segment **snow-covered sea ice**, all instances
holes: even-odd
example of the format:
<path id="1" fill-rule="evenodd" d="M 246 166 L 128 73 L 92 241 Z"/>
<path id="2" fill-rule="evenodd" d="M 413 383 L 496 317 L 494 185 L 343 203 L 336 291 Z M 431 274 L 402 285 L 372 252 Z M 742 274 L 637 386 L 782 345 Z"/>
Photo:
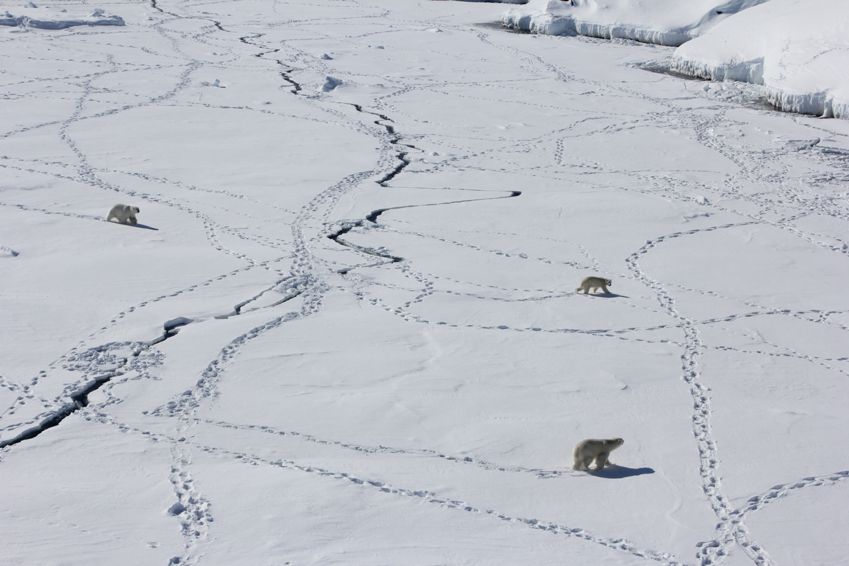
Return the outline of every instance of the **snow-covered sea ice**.
<path id="1" fill-rule="evenodd" d="M 744 83 L 695 80 L 644 70 L 672 61 L 677 47 L 594 37 L 512 33 L 500 27 L 504 11 L 535 8 L 494 3 L 380 0 L 198 3 L 158 0 L 154 3 L 62 3 L 62 7 L 5 3 L 0 13 L 73 26 L 1 25 L 0 176 L 0 563 L 7 564 L 713 564 L 839 564 L 846 554 L 849 424 L 847 256 L 849 121 L 782 112 L 754 103 Z M 624 438 L 611 466 L 592 473 L 572 470 L 572 448 L 583 438 Z M 141 208 L 138 225 L 102 221 L 116 202 Z M 577 294 L 574 290 L 587 275 L 611 280 L 610 293 Z M 768 1 L 699 28 L 702 40 Z M 672 9 L 650 29 L 670 29 Z"/>

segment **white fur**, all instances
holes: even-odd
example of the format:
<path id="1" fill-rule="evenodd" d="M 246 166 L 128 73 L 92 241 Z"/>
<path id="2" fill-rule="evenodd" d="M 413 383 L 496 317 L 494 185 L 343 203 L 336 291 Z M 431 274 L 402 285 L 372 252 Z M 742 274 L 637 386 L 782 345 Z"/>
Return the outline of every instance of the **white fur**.
<path id="1" fill-rule="evenodd" d="M 595 459 L 596 465 L 593 471 L 600 471 L 607 465 L 613 463 L 608 461 L 609 456 L 611 451 L 616 449 L 624 444 L 624 440 L 620 438 L 612 439 L 587 439 L 580 442 L 576 445 L 573 451 L 573 470 L 580 470 L 585 469 L 590 472 L 589 466 Z"/>
<path id="2" fill-rule="evenodd" d="M 608 285 L 612 286 L 612 280 L 599 277 L 591 276 L 583 279 L 580 286 L 576 289 L 576 293 L 579 293 L 582 289 L 586 295 L 592 290 L 603 289 L 605 294 L 611 294 L 607 287 Z"/>
<path id="3" fill-rule="evenodd" d="M 121 224 L 137 224 L 136 214 L 140 213 L 140 209 L 137 207 L 120 204 L 116 204 L 110 211 L 107 217 L 106 221 L 109 221 L 113 218 L 117 219 Z"/>

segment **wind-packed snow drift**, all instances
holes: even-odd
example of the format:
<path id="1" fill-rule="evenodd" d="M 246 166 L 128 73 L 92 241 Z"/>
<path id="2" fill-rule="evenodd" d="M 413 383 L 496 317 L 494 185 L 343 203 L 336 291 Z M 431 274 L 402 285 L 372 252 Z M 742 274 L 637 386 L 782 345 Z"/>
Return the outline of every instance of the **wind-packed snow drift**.
<path id="1" fill-rule="evenodd" d="M 673 55 L 672 67 L 679 72 L 713 80 L 735 80 L 764 85 L 770 102 L 782 110 L 845 119 L 849 118 L 849 4 L 840 0 L 772 0 L 767 3 L 748 10 L 721 23 L 704 35 L 679 47 Z"/>
<path id="2" fill-rule="evenodd" d="M 70 13 L 67 8 L 49 7 L 40 7 L 31 2 L 24 6 L 9 6 L 5 3 L 0 5 L 0 9 L 5 9 L 4 13 L 0 14 L 0 26 L 10 26 L 48 30 L 58 30 L 78 26 L 125 26 L 123 19 L 116 15 L 106 15 L 105 11 L 101 8 L 92 9 L 77 5 L 72 5 Z"/>
<path id="3" fill-rule="evenodd" d="M 838 118 L 849 118 L 849 5 L 839 0 L 733 0 L 719 4 L 714 0 L 675 2 L 661 0 L 534 0 L 526 6 L 510 9 L 502 14 L 502 22 L 505 27 L 538 33 L 558 35 L 581 35 L 609 39 L 627 39 L 654 44 L 679 46 L 668 67 L 675 72 L 716 81 L 732 80 L 764 85 L 767 102 L 782 110 Z"/>
<path id="4" fill-rule="evenodd" d="M 502 22 L 505 27 L 553 35 L 581 35 L 606 39 L 624 39 L 669 46 L 677 46 L 702 34 L 730 16 L 768 0 L 688 0 L 684 1 L 650 0 L 531 0 L 527 5 L 509 10 L 502 15 Z"/>

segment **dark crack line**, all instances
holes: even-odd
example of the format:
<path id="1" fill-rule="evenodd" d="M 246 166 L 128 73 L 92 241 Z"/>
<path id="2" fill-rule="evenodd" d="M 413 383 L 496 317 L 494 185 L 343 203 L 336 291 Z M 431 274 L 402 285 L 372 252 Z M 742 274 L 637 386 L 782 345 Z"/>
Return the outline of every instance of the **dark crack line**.
<path id="1" fill-rule="evenodd" d="M 166 14 L 174 17 L 179 19 L 183 19 L 183 16 L 170 12 L 167 11 L 159 7 L 156 0 L 151 0 L 151 7 L 156 10 L 163 14 Z"/>
<path id="2" fill-rule="evenodd" d="M 28 429 L 11 439 L 0 442 L 0 449 L 18 444 L 24 441 L 35 438 L 48 429 L 58 426 L 63 420 L 89 404 L 88 396 L 115 377 L 123 375 L 122 371 L 118 370 L 95 378 L 80 389 L 70 395 L 70 402 L 65 404 L 61 409 L 55 412 L 35 426 Z M 126 364 L 126 357 L 122 362 L 121 368 Z M 138 352 L 132 355 L 137 356 Z"/>
<path id="3" fill-rule="evenodd" d="M 509 195 L 476 199 L 467 199 L 437 203 L 398 206 L 374 210 L 366 216 L 364 220 L 353 221 L 343 223 L 342 227 L 327 236 L 330 239 L 339 244 L 363 253 L 369 255 L 389 260 L 390 263 L 396 263 L 404 261 L 404 258 L 380 252 L 373 249 L 362 247 L 342 239 L 341 237 L 356 228 L 363 226 L 365 221 L 377 224 L 377 218 L 384 213 L 390 211 L 403 209 L 436 206 L 493 200 L 517 197 L 521 195 L 521 191 L 512 191 Z M 340 270 L 337 273 L 344 274 L 349 272 L 353 267 Z"/>
<path id="4" fill-rule="evenodd" d="M 390 122 L 395 123 L 388 116 L 378 113 L 367 111 L 363 109 L 362 105 L 356 104 L 351 104 L 357 111 L 366 114 L 372 114 L 380 119 L 374 121 L 375 124 L 384 128 L 391 137 L 390 144 L 398 146 L 404 137 L 396 131 L 393 125 L 383 123 Z M 387 183 L 403 171 L 411 162 L 407 157 L 409 151 L 399 151 L 396 157 L 402 162 L 377 182 L 381 187 L 387 187 Z M 420 149 L 412 145 L 407 144 L 403 144 L 404 147 L 421 151 Z"/>
<path id="5" fill-rule="evenodd" d="M 341 245 L 362 253 L 387 260 L 391 263 L 396 263 L 404 261 L 404 258 L 382 253 L 375 250 L 359 246 L 339 237 L 349 232 L 355 228 L 363 225 L 364 221 L 360 220 L 355 222 L 345 223 L 342 228 L 326 237 Z M 344 274 L 349 272 L 353 267 L 340 270 L 337 273 Z"/>
<path id="6" fill-rule="evenodd" d="M 234 306 L 234 311 L 228 314 L 216 316 L 215 319 L 226 319 L 243 314 L 243 309 L 248 305 L 258 300 L 267 293 L 274 290 L 278 290 L 288 281 L 292 282 L 287 288 L 283 298 L 270 304 L 249 309 L 245 312 L 253 312 L 265 308 L 270 308 L 275 307 L 290 301 L 302 295 L 315 285 L 315 280 L 309 277 L 301 277 L 287 276 L 273 285 L 247 300 L 241 302 Z"/>
<path id="7" fill-rule="evenodd" d="M 365 219 L 373 223 L 377 223 L 377 218 L 384 213 L 389 211 L 410 208 L 414 208 L 446 205 L 493 200 L 497 200 L 517 197 L 521 195 L 521 191 L 512 191 L 509 195 L 476 199 L 467 199 L 437 203 L 398 206 L 374 210 Z"/>
<path id="8" fill-rule="evenodd" d="M 296 70 L 293 68 L 289 68 L 283 71 L 280 71 L 280 75 L 284 80 L 290 84 L 292 88 L 291 93 L 298 95 L 302 89 L 301 85 L 293 79 L 292 80 L 291 74 Z M 277 59 L 277 63 L 282 67 L 289 67 L 286 65 L 281 61 Z"/>
<path id="9" fill-rule="evenodd" d="M 120 360 L 116 369 L 93 378 L 82 387 L 68 394 L 70 401 L 36 425 L 25 430 L 11 439 L 0 441 L 0 449 L 18 444 L 24 441 L 35 438 L 45 431 L 57 426 L 68 417 L 89 404 L 89 395 L 96 391 L 116 377 L 124 375 L 124 369 L 131 357 L 127 356 Z M 183 316 L 164 322 L 162 335 L 134 349 L 131 356 L 136 357 L 151 347 L 175 336 L 183 326 L 189 324 L 193 321 Z M 109 344 L 92 348 L 91 351 L 105 351 L 109 349 Z"/>

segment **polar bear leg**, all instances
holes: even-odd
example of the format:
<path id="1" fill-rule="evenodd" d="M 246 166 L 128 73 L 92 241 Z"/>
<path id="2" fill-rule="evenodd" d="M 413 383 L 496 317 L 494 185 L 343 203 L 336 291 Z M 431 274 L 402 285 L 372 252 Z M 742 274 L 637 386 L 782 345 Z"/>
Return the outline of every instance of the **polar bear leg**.
<path id="1" fill-rule="evenodd" d="M 114 218 L 120 223 L 124 223 L 126 221 L 123 217 L 123 205 L 114 205 L 110 210 L 107 216 L 107 222 Z"/>
<path id="2" fill-rule="evenodd" d="M 596 458 L 596 470 L 599 471 L 603 469 L 608 463 L 607 461 L 609 456 L 609 452 L 601 452 Z"/>

